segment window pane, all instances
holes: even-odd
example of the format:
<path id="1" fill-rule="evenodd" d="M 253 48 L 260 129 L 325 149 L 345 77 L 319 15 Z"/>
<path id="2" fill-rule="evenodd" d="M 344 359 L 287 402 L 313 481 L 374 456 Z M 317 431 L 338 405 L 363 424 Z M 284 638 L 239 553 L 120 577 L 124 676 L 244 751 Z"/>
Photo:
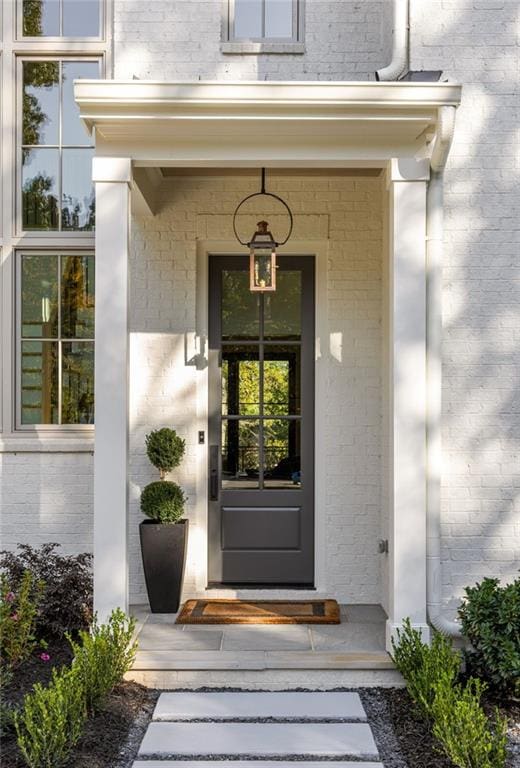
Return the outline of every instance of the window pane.
<path id="1" fill-rule="evenodd" d="M 300 420 L 265 420 L 264 425 L 264 488 L 279 488 L 301 485 L 300 456 Z"/>
<path id="2" fill-rule="evenodd" d="M 222 425 L 222 487 L 226 489 L 233 488 L 258 488 L 259 484 L 259 420 L 223 420 Z"/>
<path id="3" fill-rule="evenodd" d="M 67 338 L 94 338 L 94 282 L 95 276 L 94 257 L 90 255 L 75 255 L 62 258 L 61 291 L 61 336 Z"/>
<path id="4" fill-rule="evenodd" d="M 269 415 L 291 415 L 300 413 L 300 348 L 296 345 L 284 347 L 274 346 L 266 346 L 264 352 L 264 414 Z"/>
<path id="5" fill-rule="evenodd" d="M 62 344 L 62 424 L 94 424 L 94 344 L 90 342 L 68 342 Z"/>
<path id="6" fill-rule="evenodd" d="M 262 0 L 235 0 L 234 9 L 234 36 L 237 38 L 261 38 L 263 35 L 262 10 Z"/>
<path id="7" fill-rule="evenodd" d="M 251 292 L 249 288 L 249 273 L 245 270 L 222 270 L 222 339 L 257 339 L 259 335 L 259 310 L 260 300 L 258 295 Z"/>
<path id="8" fill-rule="evenodd" d="M 24 255 L 22 259 L 21 290 L 21 309 L 22 337 L 56 338 L 58 334 L 58 304 L 57 300 L 58 288 L 58 257 L 54 255 L 44 256 L 34 256 Z"/>
<path id="9" fill-rule="evenodd" d="M 57 230 L 59 221 L 58 212 L 58 191 L 59 149 L 32 149 L 24 151 L 23 156 L 22 183 L 22 214 L 23 228 L 27 230 Z"/>
<path id="10" fill-rule="evenodd" d="M 93 230 L 95 222 L 95 199 L 92 178 L 92 165 L 93 149 L 63 149 L 62 154 L 63 161 L 62 174 L 62 230 Z"/>
<path id="11" fill-rule="evenodd" d="M 23 66 L 23 145 L 39 145 L 46 144 L 57 145 L 59 141 L 59 62 L 45 61 L 36 62 L 24 61 Z"/>
<path id="12" fill-rule="evenodd" d="M 63 0 L 63 35 L 71 37 L 98 37 L 100 33 L 99 24 L 100 13 L 99 4 L 99 0 Z"/>
<path id="13" fill-rule="evenodd" d="M 67 145 L 92 145 L 92 140 L 80 120 L 79 115 L 79 108 L 74 99 L 73 88 L 73 80 L 78 79 L 95 79 L 99 77 L 99 63 L 82 61 L 64 61 L 62 65 L 63 103 L 62 144 Z"/>
<path id="14" fill-rule="evenodd" d="M 265 38 L 292 38 L 293 34 L 293 0 L 265 0 Z"/>
<path id="15" fill-rule="evenodd" d="M 264 325 L 264 335 L 266 339 L 281 338 L 289 340 L 299 340 L 301 336 L 301 273 L 297 271 L 286 271 L 278 270 L 276 292 L 265 296 Z"/>
<path id="16" fill-rule="evenodd" d="M 21 345 L 21 424 L 58 424 L 58 342 L 25 341 Z"/>
<path id="17" fill-rule="evenodd" d="M 260 377 L 259 349 L 255 346 L 238 346 L 224 345 L 222 349 L 222 413 L 234 415 L 259 415 L 260 399 L 259 391 Z"/>
<path id="18" fill-rule="evenodd" d="M 23 32 L 24 36 L 59 36 L 60 32 L 60 15 L 59 0 L 24 0 L 23 5 Z"/>

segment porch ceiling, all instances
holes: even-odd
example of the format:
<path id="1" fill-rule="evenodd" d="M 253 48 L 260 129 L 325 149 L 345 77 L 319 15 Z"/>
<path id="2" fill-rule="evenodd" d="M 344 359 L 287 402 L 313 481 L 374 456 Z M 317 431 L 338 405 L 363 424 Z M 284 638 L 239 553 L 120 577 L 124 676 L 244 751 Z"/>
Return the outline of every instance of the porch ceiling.
<path id="1" fill-rule="evenodd" d="M 132 157 L 135 165 L 152 166 L 247 166 L 262 165 L 293 167 L 302 166 L 379 166 L 392 157 L 423 157 L 427 155 L 427 144 L 436 132 L 439 108 L 460 104 L 461 86 L 449 83 L 345 82 L 208 82 L 180 83 L 145 81 L 81 80 L 75 82 L 75 96 L 83 120 L 89 131 L 95 131 L 97 154 Z"/>

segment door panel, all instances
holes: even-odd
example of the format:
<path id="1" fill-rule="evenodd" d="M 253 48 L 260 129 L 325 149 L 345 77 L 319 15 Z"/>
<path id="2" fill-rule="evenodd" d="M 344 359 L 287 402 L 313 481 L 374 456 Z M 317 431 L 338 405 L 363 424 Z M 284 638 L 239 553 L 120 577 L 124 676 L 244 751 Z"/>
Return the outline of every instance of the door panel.
<path id="1" fill-rule="evenodd" d="M 272 294 L 256 294 L 249 291 L 248 260 L 243 256 L 211 256 L 209 275 L 209 443 L 209 582 L 252 585 L 313 585 L 314 574 L 314 257 L 278 257 L 277 290 Z"/>

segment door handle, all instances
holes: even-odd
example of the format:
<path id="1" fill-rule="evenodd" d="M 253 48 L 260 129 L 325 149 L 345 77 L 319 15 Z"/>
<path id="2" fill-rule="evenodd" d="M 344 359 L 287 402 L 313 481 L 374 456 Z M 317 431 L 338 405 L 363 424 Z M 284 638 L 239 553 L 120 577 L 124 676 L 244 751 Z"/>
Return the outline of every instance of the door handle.
<path id="1" fill-rule="evenodd" d="M 210 500 L 215 501 L 219 498 L 219 445 L 211 445 L 210 450 L 209 484 L 209 492 Z"/>

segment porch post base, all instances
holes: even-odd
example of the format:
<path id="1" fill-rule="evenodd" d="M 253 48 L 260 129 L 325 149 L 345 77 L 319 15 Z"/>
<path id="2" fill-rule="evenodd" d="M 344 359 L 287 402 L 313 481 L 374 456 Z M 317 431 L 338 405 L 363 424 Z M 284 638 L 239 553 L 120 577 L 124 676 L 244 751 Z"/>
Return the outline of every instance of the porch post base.
<path id="1" fill-rule="evenodd" d="M 402 628 L 402 623 L 394 623 L 390 620 L 386 620 L 386 649 L 390 654 L 392 651 L 392 639 L 397 642 L 397 630 Z M 430 626 L 426 623 L 412 623 L 411 625 L 414 630 L 421 632 L 422 641 L 429 645 L 431 638 L 431 633 Z"/>

